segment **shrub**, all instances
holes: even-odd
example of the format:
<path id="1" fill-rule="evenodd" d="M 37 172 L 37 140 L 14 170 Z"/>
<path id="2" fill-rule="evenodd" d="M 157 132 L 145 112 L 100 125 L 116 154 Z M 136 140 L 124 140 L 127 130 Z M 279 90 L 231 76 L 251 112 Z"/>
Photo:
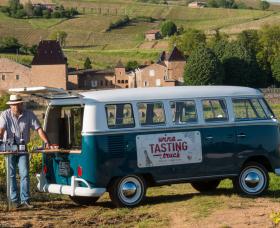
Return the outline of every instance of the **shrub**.
<path id="1" fill-rule="evenodd" d="M 177 27 L 175 23 L 171 21 L 166 21 L 162 23 L 161 28 L 161 34 L 164 36 L 162 37 L 170 36 L 174 35 L 177 31 Z"/>
<path id="2" fill-rule="evenodd" d="M 196 48 L 192 53 L 189 58 L 185 67 L 184 76 L 184 81 L 186 85 L 204 85 L 217 84 L 221 84 L 223 81 L 224 74 L 222 66 L 219 60 L 215 55 L 213 51 L 212 51 L 204 45 L 201 45 Z"/>

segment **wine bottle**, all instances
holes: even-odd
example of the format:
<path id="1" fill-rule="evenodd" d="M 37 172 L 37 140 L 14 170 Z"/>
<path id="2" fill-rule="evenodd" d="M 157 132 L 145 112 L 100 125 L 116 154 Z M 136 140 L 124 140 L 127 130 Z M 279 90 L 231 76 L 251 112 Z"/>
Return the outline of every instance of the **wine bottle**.
<path id="1" fill-rule="evenodd" d="M 13 152 L 18 152 L 18 145 L 16 141 L 15 133 L 13 133 L 13 137 L 12 148 L 11 147 L 12 151 Z"/>
<path id="2" fill-rule="evenodd" d="M 26 147 L 25 142 L 23 137 L 23 133 L 21 132 L 20 136 L 19 151 L 20 152 L 26 152 Z"/>

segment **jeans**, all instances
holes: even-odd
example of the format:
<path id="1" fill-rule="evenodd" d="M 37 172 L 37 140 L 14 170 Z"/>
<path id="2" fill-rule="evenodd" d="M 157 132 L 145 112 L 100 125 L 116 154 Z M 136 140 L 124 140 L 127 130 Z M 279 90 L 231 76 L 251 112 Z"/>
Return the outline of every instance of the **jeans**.
<path id="1" fill-rule="evenodd" d="M 10 164 L 10 179 L 11 185 L 10 189 L 11 201 L 13 202 L 17 202 L 19 201 L 18 194 L 18 190 L 16 181 L 16 177 L 17 165 L 19 169 L 20 181 L 20 199 L 21 203 L 28 201 L 30 198 L 30 189 L 29 168 L 29 155 L 11 155 L 9 156 Z"/>

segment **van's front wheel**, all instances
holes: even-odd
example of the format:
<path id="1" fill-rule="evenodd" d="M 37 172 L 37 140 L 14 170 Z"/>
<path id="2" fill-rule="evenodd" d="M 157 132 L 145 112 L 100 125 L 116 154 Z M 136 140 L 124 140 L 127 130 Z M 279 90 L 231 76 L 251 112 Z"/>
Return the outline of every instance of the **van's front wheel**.
<path id="1" fill-rule="evenodd" d="M 146 193 L 146 185 L 145 181 L 142 176 L 134 175 L 131 175 L 120 178 L 115 179 L 109 188 L 109 194 L 111 199 L 113 203 L 116 207 L 133 207 L 138 205 L 144 200 Z"/>
<path id="2" fill-rule="evenodd" d="M 94 205 L 99 198 L 100 197 L 92 197 L 76 196 L 69 196 L 71 200 L 75 203 L 79 205 L 88 205 L 86 206 Z"/>
<path id="3" fill-rule="evenodd" d="M 264 166 L 256 162 L 249 162 L 243 167 L 238 177 L 237 177 L 233 180 L 233 184 L 236 190 L 241 193 L 250 196 L 258 196 L 262 194 L 267 190 L 269 183 L 269 178 L 267 170 Z"/>
<path id="4" fill-rule="evenodd" d="M 212 191 L 216 189 L 218 186 L 220 182 L 220 180 L 207 180 L 203 181 L 199 181 L 191 183 L 192 187 L 198 191 L 203 193 L 206 192 Z"/>

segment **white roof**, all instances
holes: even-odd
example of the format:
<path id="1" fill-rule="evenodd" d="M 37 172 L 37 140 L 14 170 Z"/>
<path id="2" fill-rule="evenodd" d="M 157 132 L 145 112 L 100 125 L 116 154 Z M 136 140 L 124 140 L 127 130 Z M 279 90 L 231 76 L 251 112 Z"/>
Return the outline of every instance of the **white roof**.
<path id="1" fill-rule="evenodd" d="M 112 102 L 123 101 L 152 100 L 175 99 L 187 98 L 208 97 L 216 97 L 239 96 L 262 96 L 262 94 L 259 90 L 251 88 L 246 87 L 230 86 L 178 86 L 174 87 L 153 87 L 141 88 L 119 89 L 95 91 L 84 92 L 80 94 L 85 97 L 83 99 L 89 99 L 93 100 L 97 102 Z"/>

